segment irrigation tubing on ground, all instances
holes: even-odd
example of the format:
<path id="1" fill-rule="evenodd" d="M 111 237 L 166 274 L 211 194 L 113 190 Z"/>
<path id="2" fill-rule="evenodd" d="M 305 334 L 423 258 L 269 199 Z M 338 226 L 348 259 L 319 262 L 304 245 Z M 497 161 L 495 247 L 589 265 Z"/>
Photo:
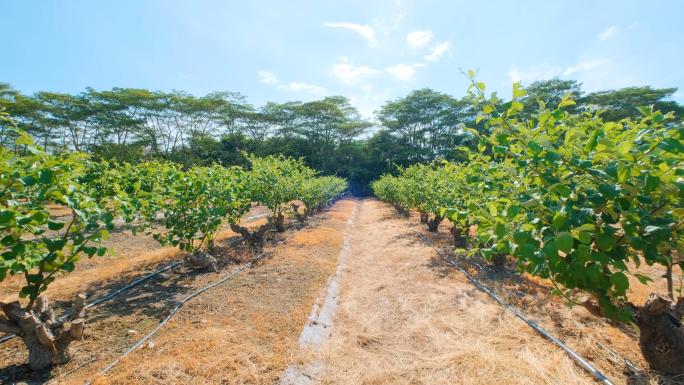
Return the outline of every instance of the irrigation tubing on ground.
<path id="1" fill-rule="evenodd" d="M 237 275 L 246 269 L 254 265 L 254 263 L 264 258 L 267 252 L 262 252 L 262 253 L 253 258 L 236 270 L 228 274 L 222 278 L 202 288 L 195 291 L 184 298 L 175 305 L 164 319 L 150 332 L 128 349 L 122 355 L 102 369 L 99 374 L 105 374 L 118 364 L 119 362 L 129 354 L 139 348 L 160 330 L 184 305 L 186 303 L 204 292 L 224 283 Z M 92 384 L 92 380 L 88 380 L 84 385 L 88 385 Z"/>
<path id="2" fill-rule="evenodd" d="M 486 286 L 470 274 L 457 263 L 449 256 L 444 254 L 439 248 L 435 248 L 439 255 L 446 261 L 457 269 L 476 287 L 487 294 L 493 299 L 543 336 L 551 341 L 562 349 L 584 369 L 595 377 L 601 382 L 607 385 L 614 385 L 609 379 L 587 361 L 560 340 L 551 334 L 535 322 L 528 318 L 516 308 L 508 303 Z M 421 239 L 432 246 L 434 243 L 422 234 L 416 233 Z"/>
<path id="3" fill-rule="evenodd" d="M 86 303 L 85 309 L 87 309 L 110 300 L 127 291 L 148 281 L 164 272 L 184 264 L 182 261 L 177 261 L 155 271 L 149 274 L 134 280 L 128 284 L 110 293 L 87 304 Z M 0 338 L 0 345 L 16 337 L 16 334 L 8 334 Z M 238 236 L 231 240 L 228 244 L 233 245 L 241 241 L 242 237 Z M 63 322 L 69 317 L 71 313 L 67 312 L 58 319 L 59 322 Z M 259 215 L 248 218 L 250 220 L 262 217 L 264 215 Z"/>
<path id="4" fill-rule="evenodd" d="M 625 365 L 631 370 L 636 373 L 644 372 L 636 364 L 629 359 L 621 355 L 605 345 L 597 341 L 596 345 L 610 354 L 612 359 L 616 361 L 622 360 Z M 466 262 L 474 267 L 480 271 L 484 271 L 485 268 L 481 265 L 469 259 L 465 259 Z M 522 294 L 522 292 L 518 290 L 513 291 L 518 295 Z"/>

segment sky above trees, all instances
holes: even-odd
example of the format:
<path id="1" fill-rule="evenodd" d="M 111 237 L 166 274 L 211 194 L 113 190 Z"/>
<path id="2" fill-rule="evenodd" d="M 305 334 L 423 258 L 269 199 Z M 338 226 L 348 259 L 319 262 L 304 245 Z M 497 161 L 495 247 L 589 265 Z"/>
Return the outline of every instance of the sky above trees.
<path id="1" fill-rule="evenodd" d="M 474 1 L 363 1 L 147 1 L 125 0 L 109 2 L 78 0 L 7 0 L 0 6 L 5 34 L 0 80 L 27 94 L 41 90 L 76 93 L 90 87 L 105 89 L 116 87 L 135 87 L 166 91 L 178 89 L 200 95 L 219 90 L 239 91 L 258 106 L 268 101 L 311 100 L 330 95 L 345 95 L 367 118 L 385 102 L 407 94 L 411 90 L 427 87 L 455 95 L 464 95 L 468 82 L 458 69 L 479 69 L 479 79 L 508 97 L 513 80 L 528 84 L 536 80 L 556 77 L 579 80 L 586 92 L 640 85 L 680 88 L 673 99 L 684 103 L 684 29 L 681 24 L 684 2 L 674 0 L 653 2 L 633 1 Z"/>

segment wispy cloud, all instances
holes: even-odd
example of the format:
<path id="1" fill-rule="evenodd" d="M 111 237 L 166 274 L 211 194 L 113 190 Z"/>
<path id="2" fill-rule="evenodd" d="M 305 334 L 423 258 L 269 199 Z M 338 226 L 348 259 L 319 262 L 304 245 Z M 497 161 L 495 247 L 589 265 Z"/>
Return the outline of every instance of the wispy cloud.
<path id="1" fill-rule="evenodd" d="M 336 28 L 347 29 L 357 33 L 365 39 L 370 46 L 375 46 L 377 43 L 375 35 L 375 31 L 372 26 L 359 24 L 348 22 L 325 22 L 323 25 L 330 28 Z"/>
<path id="2" fill-rule="evenodd" d="M 399 64 L 391 66 L 386 67 L 385 70 L 388 74 L 401 81 L 406 82 L 411 81 L 416 73 L 416 69 L 420 67 L 424 67 L 426 64 L 419 63 L 417 64 Z"/>
<path id="3" fill-rule="evenodd" d="M 523 70 L 517 67 L 512 67 L 507 74 L 511 82 L 530 82 L 540 80 L 544 80 L 560 76 L 568 76 L 587 71 L 593 70 L 603 66 L 611 61 L 608 59 L 598 59 L 596 60 L 583 60 L 578 62 L 574 65 L 568 66 L 564 68 L 556 65 L 550 66 L 537 66 L 528 68 Z"/>
<path id="4" fill-rule="evenodd" d="M 273 72 L 268 70 L 261 70 L 257 73 L 259 80 L 259 82 L 264 84 L 273 85 L 279 83 L 279 80 Z"/>
<path id="5" fill-rule="evenodd" d="M 451 42 L 447 41 L 447 42 L 440 43 L 432 48 L 430 54 L 424 56 L 425 60 L 433 62 L 438 62 L 442 57 L 451 47 Z"/>
<path id="6" fill-rule="evenodd" d="M 332 67 L 332 71 L 333 76 L 343 83 L 348 84 L 355 84 L 363 81 L 369 77 L 375 75 L 379 74 L 383 71 L 364 65 L 357 66 L 350 62 L 348 58 L 344 57 L 340 57 L 341 62 L 337 63 Z"/>
<path id="7" fill-rule="evenodd" d="M 318 95 L 326 93 L 326 88 L 324 87 L 311 84 L 303 82 L 291 82 L 286 85 L 280 87 L 292 92 L 299 92 L 313 94 L 318 94 Z"/>
<path id="8" fill-rule="evenodd" d="M 603 42 L 615 36 L 619 31 L 619 27 L 615 25 L 611 25 L 597 36 L 597 39 L 601 42 Z"/>
<path id="9" fill-rule="evenodd" d="M 580 71 L 590 70 L 601 66 L 609 62 L 609 59 L 599 59 L 601 60 L 596 60 L 582 61 L 573 66 L 568 66 L 563 72 L 563 76 L 568 76 Z"/>
<path id="10" fill-rule="evenodd" d="M 256 73 L 260 83 L 266 84 L 284 90 L 297 93 L 305 93 L 318 95 L 323 94 L 328 90 L 324 87 L 303 82 L 290 82 L 283 85 L 273 71 L 267 70 L 261 70 Z"/>
<path id="11" fill-rule="evenodd" d="M 433 32 L 430 30 L 418 30 L 408 33 L 406 36 L 406 42 L 409 47 L 414 49 L 419 48 L 428 44 L 431 42 L 434 36 Z"/>

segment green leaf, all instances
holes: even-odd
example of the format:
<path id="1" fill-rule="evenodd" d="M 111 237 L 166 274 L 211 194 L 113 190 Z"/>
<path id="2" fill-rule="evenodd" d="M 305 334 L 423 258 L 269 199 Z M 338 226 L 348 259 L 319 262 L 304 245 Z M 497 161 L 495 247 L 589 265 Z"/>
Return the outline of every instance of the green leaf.
<path id="1" fill-rule="evenodd" d="M 552 224 L 555 230 L 560 230 L 564 225 L 566 221 L 567 217 L 564 213 L 560 212 L 556 212 L 553 217 Z"/>
<path id="2" fill-rule="evenodd" d="M 49 229 L 54 231 L 62 229 L 65 225 L 65 222 L 62 221 L 48 220 L 48 227 Z"/>
<path id="3" fill-rule="evenodd" d="M 608 251 L 612 250 L 616 243 L 615 239 L 612 235 L 604 233 L 601 233 L 596 235 L 596 244 L 599 249 L 603 251 Z"/>
<path id="4" fill-rule="evenodd" d="M 561 232 L 556 235 L 555 240 L 556 245 L 559 250 L 567 254 L 572 250 L 574 242 L 573 238 L 570 233 L 566 232 Z"/>
<path id="5" fill-rule="evenodd" d="M 13 211 L 7 210 L 0 210 L 0 224 L 6 224 L 10 222 L 14 217 L 15 215 Z"/>
<path id="6" fill-rule="evenodd" d="M 624 273 L 620 272 L 616 272 L 611 276 L 610 280 L 613 286 L 615 291 L 618 296 L 625 296 L 626 291 L 629 287 L 629 282 L 627 277 Z"/>

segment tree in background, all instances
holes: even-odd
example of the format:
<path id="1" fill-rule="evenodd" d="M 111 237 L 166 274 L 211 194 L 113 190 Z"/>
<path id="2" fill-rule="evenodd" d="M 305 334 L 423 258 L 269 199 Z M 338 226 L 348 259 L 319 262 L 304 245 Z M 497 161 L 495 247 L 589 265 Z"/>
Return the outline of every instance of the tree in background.
<path id="1" fill-rule="evenodd" d="M 478 103 L 469 96 L 460 99 L 427 88 L 413 91 L 406 96 L 386 103 L 377 113 L 377 124 L 364 119 L 345 96 L 331 96 L 308 102 L 267 103 L 259 108 L 250 105 L 242 95 L 232 92 L 215 92 L 199 97 L 180 91 L 165 92 L 131 88 L 116 88 L 100 91 L 89 88 L 76 95 L 41 91 L 31 96 L 24 95 L 5 83 L 0 83 L 0 104 L 12 117 L 17 127 L 32 135 L 38 143 L 50 151 L 77 150 L 89 153 L 100 159 L 134 162 L 151 159 L 172 160 L 187 168 L 196 165 L 249 165 L 244 152 L 260 156 L 281 155 L 304 159 L 306 165 L 326 175 L 337 175 L 348 179 L 353 192 L 359 194 L 369 193 L 369 183 L 381 175 L 415 163 L 444 159 L 454 161 L 465 161 L 459 147 L 478 148 L 473 133 L 463 129 L 466 125 L 482 134 L 489 130 L 481 119 Z M 527 89 L 529 94 L 519 101 L 523 105 L 522 116 L 530 117 L 540 109 L 539 100 L 555 106 L 567 93 L 578 103 L 569 109 L 574 113 L 603 108 L 602 118 L 607 121 L 640 116 L 637 107 L 654 105 L 656 109 L 682 117 L 684 108 L 670 99 L 676 88 L 634 87 L 584 94 L 578 81 L 555 79 L 533 82 Z M 9 124 L 0 122 L 0 144 L 12 149 L 16 136 Z"/>

